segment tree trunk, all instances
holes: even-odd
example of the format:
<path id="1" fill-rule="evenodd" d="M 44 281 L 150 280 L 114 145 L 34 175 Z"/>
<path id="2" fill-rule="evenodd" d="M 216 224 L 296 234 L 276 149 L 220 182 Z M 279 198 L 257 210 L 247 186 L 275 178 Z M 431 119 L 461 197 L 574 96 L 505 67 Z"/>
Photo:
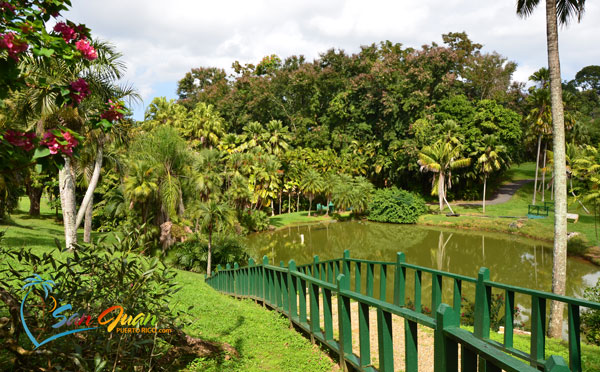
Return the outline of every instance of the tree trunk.
<path id="1" fill-rule="evenodd" d="M 556 0 L 546 0 L 548 59 L 550 78 L 550 89 L 552 110 L 553 132 L 554 172 L 555 209 L 552 292 L 559 295 L 565 295 L 567 246 L 567 222 L 566 218 L 567 210 L 566 165 L 565 143 L 564 116 L 558 43 Z M 551 304 L 548 332 L 549 337 L 558 338 L 562 337 L 563 303 L 554 301 Z"/>
<path id="2" fill-rule="evenodd" d="M 547 151 L 547 141 L 545 142 L 544 151 L 543 162 L 542 181 L 542 186 L 541 190 L 542 194 L 541 201 L 543 204 L 545 200 L 545 177 L 546 171 Z"/>
<path id="3" fill-rule="evenodd" d="M 331 201 L 330 197 L 327 198 L 326 211 L 326 215 L 324 216 L 329 216 L 329 205 Z"/>
<path id="4" fill-rule="evenodd" d="M 445 198 L 444 193 L 445 188 L 444 187 L 445 183 L 445 179 L 444 174 L 440 172 L 438 180 L 438 195 L 440 212 L 443 211 L 443 203 Z"/>
<path id="5" fill-rule="evenodd" d="M 84 232 L 83 241 L 86 243 L 90 243 L 91 241 L 92 222 L 93 208 L 93 194 L 90 200 L 86 209 L 85 215 L 84 226 Z"/>
<path id="6" fill-rule="evenodd" d="M 280 192 L 279 195 L 279 213 L 277 214 L 281 215 L 282 205 L 282 196 L 283 192 Z"/>
<path id="7" fill-rule="evenodd" d="M 26 182 L 26 189 L 28 197 L 30 202 L 29 215 L 32 216 L 40 216 L 41 195 L 42 197 L 43 187 L 33 187 L 31 181 Z"/>
<path id="8" fill-rule="evenodd" d="M 212 229 L 209 229 L 208 232 L 208 247 L 207 266 L 207 276 L 209 277 L 211 276 L 211 272 L 212 246 Z"/>
<path id="9" fill-rule="evenodd" d="M 541 145 L 542 136 L 541 133 L 538 137 L 537 153 L 536 160 L 536 167 L 534 185 L 534 189 L 532 201 L 532 204 L 535 205 L 536 201 L 537 185 L 539 166 L 539 161 Z"/>
<path id="10" fill-rule="evenodd" d="M 274 203 L 272 198 L 270 202 L 271 212 L 271 217 L 274 217 L 275 216 L 274 211 Z"/>
<path id="11" fill-rule="evenodd" d="M 103 161 L 103 151 L 102 144 L 98 144 L 98 147 L 92 176 L 91 178 L 83 200 L 78 211 L 76 220 L 75 229 L 79 228 L 86 212 L 88 205 L 93 198 L 93 194 L 97 186 Z"/>
<path id="12" fill-rule="evenodd" d="M 299 204 L 300 194 L 298 191 L 297 196 L 297 205 L 296 212 L 299 212 Z"/>
<path id="13" fill-rule="evenodd" d="M 483 203 L 482 201 L 483 208 L 483 212 L 485 215 L 485 208 L 486 192 L 487 174 L 485 174 L 484 177 L 483 195 Z"/>
<path id="14" fill-rule="evenodd" d="M 309 197 L 309 207 L 308 214 L 309 218 L 311 216 L 312 202 L 313 198 L 311 197 Z"/>
<path id="15" fill-rule="evenodd" d="M 72 250 L 77 242 L 77 230 L 75 226 L 76 218 L 75 182 L 72 171 L 71 158 L 67 156 L 63 156 L 65 163 L 63 167 L 59 172 L 59 186 L 61 202 L 61 206 L 63 217 L 63 221 L 65 233 L 65 244 L 67 249 Z"/>
<path id="16" fill-rule="evenodd" d="M 292 194 L 291 189 L 288 194 L 288 214 L 291 213 L 291 192 Z"/>

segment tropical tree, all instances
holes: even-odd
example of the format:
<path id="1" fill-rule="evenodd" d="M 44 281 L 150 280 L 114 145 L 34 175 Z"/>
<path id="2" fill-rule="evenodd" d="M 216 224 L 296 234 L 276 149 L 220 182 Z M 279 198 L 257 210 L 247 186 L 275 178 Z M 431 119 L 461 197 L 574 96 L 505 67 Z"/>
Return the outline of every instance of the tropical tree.
<path id="1" fill-rule="evenodd" d="M 530 133 L 537 137 L 536 171 L 535 174 L 534 187 L 534 191 L 532 199 L 532 204 L 535 204 L 536 198 L 540 158 L 542 138 L 549 136 L 552 132 L 552 120 L 550 100 L 550 94 L 548 88 L 542 88 L 538 89 L 531 89 L 527 99 L 533 107 L 525 119 L 526 122 L 530 123 Z M 531 80 L 533 80 L 533 74 Z"/>
<path id="2" fill-rule="evenodd" d="M 483 207 L 483 213 L 485 213 L 485 207 L 487 179 L 490 173 L 500 170 L 506 163 L 509 159 L 506 154 L 505 146 L 498 144 L 497 139 L 494 135 L 486 135 L 482 138 L 481 142 L 476 145 L 476 151 L 475 155 L 477 156 L 477 167 L 484 177 L 483 194 L 483 199 L 482 203 Z"/>
<path id="3" fill-rule="evenodd" d="M 197 231 L 200 227 L 207 233 L 208 241 L 207 272 L 207 276 L 211 276 L 212 246 L 212 238 L 214 232 L 233 225 L 235 220 L 235 217 L 231 208 L 228 204 L 220 202 L 216 199 L 212 199 L 207 202 L 200 203 L 192 213 L 192 216 L 195 220 Z"/>
<path id="4" fill-rule="evenodd" d="M 471 164 L 471 158 L 461 158 L 462 146 L 457 138 L 453 137 L 445 141 L 439 140 L 430 146 L 426 146 L 420 151 L 418 163 L 421 171 L 434 172 L 431 195 L 438 195 L 440 211 L 443 210 L 444 201 L 452 213 L 454 213 L 446 198 L 446 191 L 449 186 L 451 175 L 451 170 L 466 167 Z"/>
<path id="5" fill-rule="evenodd" d="M 566 284 L 567 225 L 566 215 L 567 211 L 567 197 L 566 176 L 564 111 L 562 99 L 562 87 L 558 43 L 558 24 L 565 25 L 575 16 L 579 22 L 585 9 L 585 0 L 546 0 L 546 14 L 548 65 L 550 73 L 550 84 L 553 130 L 553 149 L 555 166 L 554 188 L 556 196 L 555 201 L 554 250 L 552 292 L 564 296 Z M 562 323 L 564 306 L 562 302 L 552 301 L 548 331 L 549 336 L 557 338 L 562 337 Z M 539 3 L 539 0 L 517 0 L 517 13 L 524 17 L 529 16 Z"/>
<path id="6" fill-rule="evenodd" d="M 315 170 L 309 167 L 304 173 L 301 178 L 299 186 L 303 193 L 308 197 L 309 201 L 309 207 L 308 216 L 311 216 L 312 202 L 316 195 L 322 191 L 324 186 L 323 180 L 320 174 Z"/>

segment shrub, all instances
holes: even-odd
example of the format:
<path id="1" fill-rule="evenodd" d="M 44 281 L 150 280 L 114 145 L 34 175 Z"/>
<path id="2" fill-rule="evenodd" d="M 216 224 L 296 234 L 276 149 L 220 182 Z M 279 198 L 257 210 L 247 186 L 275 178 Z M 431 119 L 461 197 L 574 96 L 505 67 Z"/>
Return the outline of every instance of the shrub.
<path id="1" fill-rule="evenodd" d="M 208 244 L 205 237 L 194 236 L 182 243 L 176 243 L 169 254 L 170 260 L 175 266 L 184 270 L 199 272 L 205 272 L 207 265 Z M 239 236 L 224 233 L 218 233 L 213 236 L 212 247 L 212 266 L 220 265 L 224 266 L 228 263 L 238 262 L 242 266 L 246 263 L 249 257 L 246 252 L 246 248 Z"/>
<path id="2" fill-rule="evenodd" d="M 41 366 L 54 370 L 99 371 L 105 369 L 128 371 L 141 370 L 173 370 L 179 358 L 187 355 L 202 356 L 193 348 L 204 341 L 187 336 L 180 330 L 184 325 L 180 320 L 186 315 L 174 311 L 172 297 L 178 289 L 174 280 L 175 273 L 161 264 L 157 259 L 149 259 L 130 253 L 118 246 L 89 245 L 79 246 L 72 252 L 54 252 L 37 255 L 28 250 L 11 250 L 0 246 L 0 255 L 7 264 L 0 265 L 0 313 L 9 316 L 0 329 L 0 340 L 5 351 L 13 356 L 8 359 L 10 366 L 4 366 L 6 354 L 0 359 L 0 369 L 8 367 L 14 370 L 36 370 Z M 68 323 L 63 327 L 54 329 L 60 318 L 49 316 L 59 311 L 59 317 L 65 315 L 71 319 L 88 319 L 81 314 L 88 314 L 91 318 L 89 327 L 98 328 L 59 337 L 34 349 L 33 342 L 26 332 L 21 321 L 19 307 L 23 297 L 22 287 L 27 283 L 34 284 L 26 300 L 25 321 L 38 343 L 61 332 L 85 327 L 87 323 Z M 122 306 L 123 318 L 127 313 L 132 318 L 141 313 L 149 318 L 149 323 L 133 325 L 121 319 L 113 330 L 109 332 L 108 325 L 118 318 L 120 309 L 111 310 L 103 319 L 110 322 L 103 325 L 97 317 L 115 305 Z M 68 304 L 73 307 L 50 313 L 54 300 L 63 308 Z M 142 329 L 172 329 L 171 333 L 147 333 Z M 117 331 L 119 327 L 133 329 L 134 332 L 125 333 Z"/>
<path id="3" fill-rule="evenodd" d="M 269 227 L 270 221 L 268 215 L 263 211 L 257 210 L 253 211 L 249 210 L 241 213 L 240 218 L 239 216 L 240 224 L 248 231 L 255 232 L 266 231 Z"/>
<path id="4" fill-rule="evenodd" d="M 505 320 L 505 300 L 504 295 L 501 294 L 491 295 L 490 314 L 490 328 L 494 331 L 498 331 L 500 326 L 504 326 Z M 463 296 L 461 304 L 461 324 L 470 326 L 474 326 L 475 310 L 475 304 Z M 518 327 L 522 327 L 522 325 L 515 320 L 519 317 L 520 311 L 519 307 L 515 307 L 513 314 L 514 326 Z"/>
<path id="5" fill-rule="evenodd" d="M 600 345 L 600 310 L 590 310 L 583 313 L 581 317 L 582 330 L 585 335 L 588 342 L 596 345 Z M 599 279 L 594 287 L 585 290 L 584 297 L 588 300 L 596 302 L 600 302 L 600 281 Z"/>
<path id="6" fill-rule="evenodd" d="M 582 235 L 578 235 L 571 238 L 567 240 L 567 250 L 569 254 L 576 255 L 583 255 L 587 250 L 590 245 L 586 238 Z"/>
<path id="7" fill-rule="evenodd" d="M 380 189 L 375 192 L 372 200 L 369 205 L 369 212 L 368 219 L 372 221 L 392 223 L 403 223 L 408 224 L 417 222 L 419 216 L 426 212 L 427 209 L 424 200 L 419 196 L 410 192 L 403 190 L 394 187 L 390 189 Z"/>

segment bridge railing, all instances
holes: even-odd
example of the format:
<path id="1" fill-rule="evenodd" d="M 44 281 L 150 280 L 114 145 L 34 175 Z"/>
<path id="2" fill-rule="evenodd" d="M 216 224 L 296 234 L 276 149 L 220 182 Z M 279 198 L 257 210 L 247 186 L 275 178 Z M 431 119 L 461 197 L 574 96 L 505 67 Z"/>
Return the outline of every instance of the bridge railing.
<path id="1" fill-rule="evenodd" d="M 600 304 L 545 292 L 516 287 L 489 281 L 489 269 L 481 268 L 477 279 L 406 263 L 404 254 L 398 252 L 396 262 L 351 259 L 347 250 L 341 259 L 321 261 L 316 256 L 311 264 L 297 266 L 292 259 L 287 267 L 281 261 L 280 266 L 269 265 L 267 256 L 259 266 L 251 258 L 247 267 L 227 265 L 225 269 L 218 267 L 216 272 L 205 281 L 217 290 L 238 297 L 252 298 L 286 315 L 291 323 L 307 332 L 313 341 L 318 340 L 340 355 L 340 363 L 345 371 L 350 366 L 360 371 L 376 371 L 372 363 L 371 348 L 370 309 L 376 309 L 377 324 L 379 371 L 394 371 L 392 327 L 392 314 L 404 319 L 405 371 L 418 371 L 417 324 L 434 329 L 434 368 L 436 372 L 455 371 L 458 366 L 458 345 L 460 345 L 462 371 L 476 370 L 478 365 L 484 364 L 487 371 L 582 371 L 579 325 L 581 307 L 600 310 Z M 550 300 L 560 301 L 568 306 L 569 368 L 561 357 L 553 356 L 545 360 L 546 302 Z M 529 353 L 513 348 L 514 301 L 515 293 L 532 297 L 531 343 Z M 500 343 L 490 339 L 490 314 L 492 289 L 505 291 L 505 328 L 504 341 Z M 474 333 L 460 328 L 462 289 L 463 282 L 475 285 Z M 431 315 L 423 314 L 421 301 L 423 272 L 431 277 Z M 353 351 L 350 301 L 358 303 L 358 356 Z M 405 304 L 407 271 L 414 271 L 414 308 L 407 308 Z M 442 303 L 443 278 L 452 282 L 452 306 Z M 393 302 L 386 301 L 387 283 L 393 276 Z M 334 338 L 333 299 L 337 299 L 337 339 Z M 375 275 L 379 271 L 379 298 L 374 297 Z"/>

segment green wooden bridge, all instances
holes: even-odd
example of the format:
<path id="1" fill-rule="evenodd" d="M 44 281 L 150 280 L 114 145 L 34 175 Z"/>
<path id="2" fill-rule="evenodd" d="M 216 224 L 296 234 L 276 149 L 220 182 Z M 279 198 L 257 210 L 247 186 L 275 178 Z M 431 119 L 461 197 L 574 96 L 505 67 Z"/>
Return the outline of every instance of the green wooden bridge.
<path id="1" fill-rule="evenodd" d="M 434 372 L 459 371 L 480 371 L 491 372 L 502 371 L 582 371 L 580 332 L 580 320 L 581 308 L 600 310 L 600 303 L 492 282 L 488 268 L 480 268 L 477 279 L 407 263 L 403 253 L 397 253 L 396 262 L 374 261 L 351 258 L 348 250 L 341 258 L 321 262 L 316 255 L 312 264 L 297 266 L 292 259 L 286 268 L 282 260 L 280 266 L 270 265 L 266 255 L 262 264 L 256 264 L 251 258 L 247 267 L 232 266 L 221 267 L 205 281 L 216 290 L 236 297 L 253 299 L 287 316 L 291 324 L 301 329 L 310 335 L 312 341 L 319 341 L 339 355 L 340 364 L 343 370 L 378 371 L 372 366 L 369 309 L 376 309 L 379 371 L 394 371 L 392 327 L 392 314 L 403 318 L 405 338 L 404 347 L 405 371 L 418 371 L 418 350 L 417 325 L 428 327 L 434 331 Z M 545 356 L 545 339 L 547 320 L 547 305 L 549 301 L 562 301 L 568 309 L 568 364 L 561 356 Z M 515 295 L 529 297 L 531 302 L 531 341 L 528 353 L 513 347 L 515 311 Z M 492 302 L 492 290 L 504 292 L 504 342 L 490 340 L 490 314 Z M 463 299 L 463 284 L 474 286 L 475 296 L 474 333 L 460 328 L 461 306 Z M 352 347 L 351 301 L 358 303 L 359 355 L 354 354 Z M 431 277 L 431 309 L 435 310 L 430 316 L 423 313 L 423 275 Z M 414 275 L 414 302 L 407 308 L 407 271 Z M 332 298 L 337 299 L 337 339 L 334 338 Z M 450 297 L 452 305 L 442 303 L 443 283 L 449 286 L 444 297 Z M 393 282 L 393 299 L 386 299 L 388 279 Z M 377 269 L 379 273 L 379 296 L 374 297 L 374 286 Z M 321 328 L 321 307 L 323 315 L 323 328 Z"/>

